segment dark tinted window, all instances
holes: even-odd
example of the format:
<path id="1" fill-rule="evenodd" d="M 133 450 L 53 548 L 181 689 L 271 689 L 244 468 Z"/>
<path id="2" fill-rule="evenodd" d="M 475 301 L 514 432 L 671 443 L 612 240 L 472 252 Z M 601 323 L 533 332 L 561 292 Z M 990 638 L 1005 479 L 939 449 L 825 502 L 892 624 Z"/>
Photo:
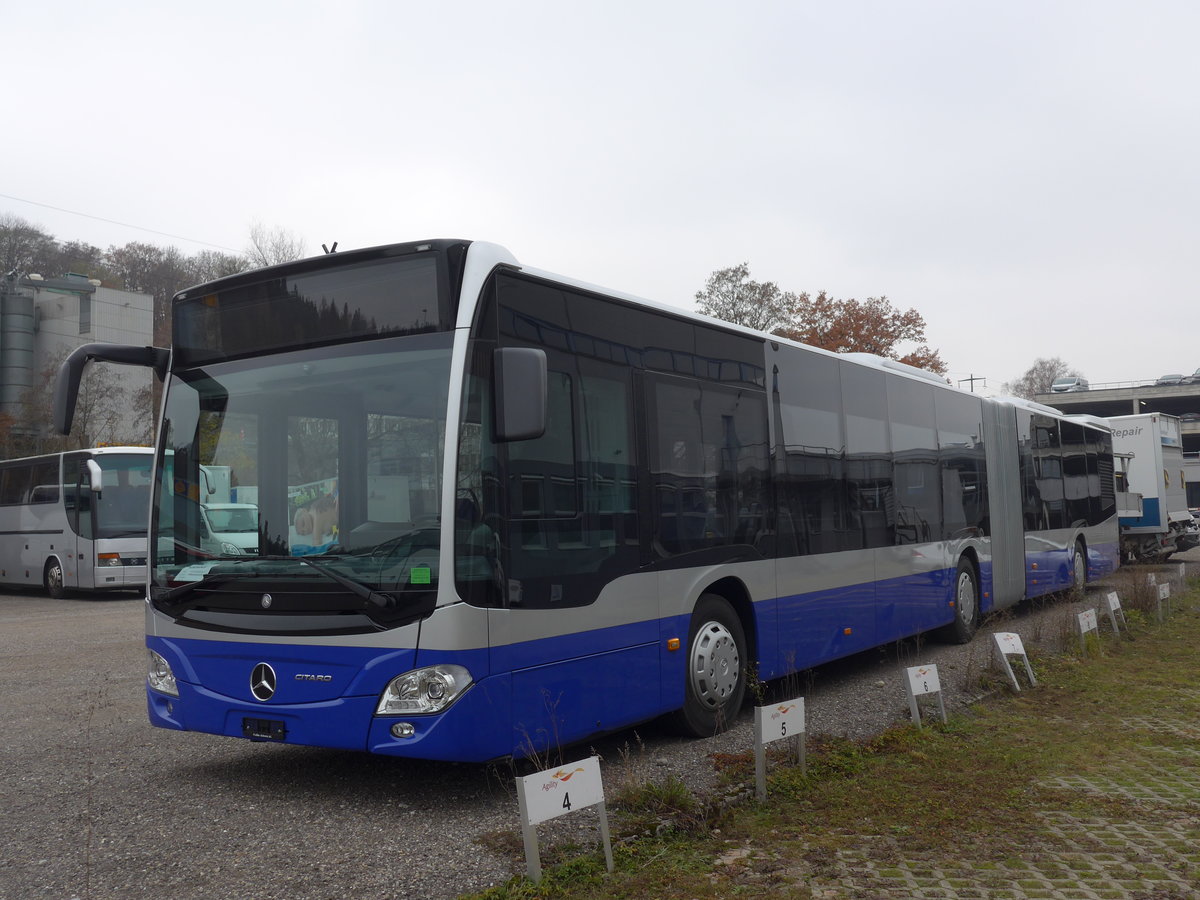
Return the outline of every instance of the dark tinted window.
<path id="1" fill-rule="evenodd" d="M 778 413 L 783 453 L 779 466 L 780 530 L 782 552 L 802 554 L 832 552 L 861 546 L 860 534 L 851 531 L 845 474 L 845 445 L 839 360 L 807 351 L 777 355 Z"/>
<path id="2" fill-rule="evenodd" d="M 939 448 L 942 470 L 943 525 L 946 538 L 960 537 L 972 529 L 986 529 L 987 512 L 985 451 L 982 435 L 982 404 L 978 398 L 939 389 L 935 395 Z"/>
<path id="3" fill-rule="evenodd" d="M 59 476 L 57 459 L 29 462 L 10 463 L 0 468 L 0 505 L 36 504 L 57 502 L 59 494 Z"/>
<path id="4" fill-rule="evenodd" d="M 508 444 L 510 508 L 514 517 L 532 519 L 572 518 L 578 515 L 575 434 L 573 415 L 573 379 L 568 373 L 551 371 L 548 376 L 548 397 L 546 430 L 540 438 Z"/>
<path id="5" fill-rule="evenodd" d="M 895 543 L 895 504 L 889 432 L 887 420 L 887 399 L 884 374 L 850 362 L 841 362 L 842 393 L 844 402 L 846 445 L 846 467 L 851 523 L 861 534 L 861 547 L 888 547 Z"/>
<path id="6" fill-rule="evenodd" d="M 504 272 L 496 276 L 497 326 L 503 344 L 536 346 L 590 359 L 732 384 L 747 384 L 765 388 L 762 341 L 712 328 L 612 300 L 567 289 L 561 286 Z M 490 329 L 485 317 L 480 324 Z"/>
<path id="7" fill-rule="evenodd" d="M 1048 416 L 1034 414 L 1031 420 L 1032 492 L 1026 526 L 1027 530 L 1041 530 L 1065 528 L 1069 524 L 1063 484 L 1063 453 L 1060 440 L 1059 422 Z"/>
<path id="8" fill-rule="evenodd" d="M 31 469 L 28 464 L 7 464 L 0 472 L 0 505 L 18 505 L 22 503 L 29 490 Z"/>
<path id="9" fill-rule="evenodd" d="M 31 484 L 29 502 L 34 503 L 50 503 L 57 502 L 59 498 L 60 486 L 59 479 L 60 477 L 58 459 L 42 460 L 33 464 L 31 474 Z"/>
<path id="10" fill-rule="evenodd" d="M 631 360 L 641 359 L 641 350 L 627 341 L 638 336 L 621 324 L 626 310 L 605 300 L 543 283 L 505 276 L 497 279 L 496 303 L 482 310 L 471 357 L 459 451 L 456 570 L 460 594 L 478 605 L 508 604 L 529 607 L 580 606 L 594 601 L 606 582 L 640 565 L 637 466 Z M 549 370 L 549 402 L 546 434 L 534 440 L 496 444 L 491 426 L 492 336 L 498 332 L 502 346 L 539 346 L 547 351 Z M 483 541 L 481 523 L 504 540 Z"/>
<path id="11" fill-rule="evenodd" d="M 650 476 L 652 481 L 654 522 L 653 549 L 656 556 L 672 556 L 721 546 L 756 545 L 768 511 L 768 460 L 766 406 L 764 395 L 759 391 L 737 390 L 692 379 L 655 378 L 651 400 L 651 441 Z"/>
<path id="12" fill-rule="evenodd" d="M 934 408 L 934 389 L 931 385 L 905 378 L 893 378 L 888 381 L 887 392 L 890 413 L 896 506 L 895 537 L 898 544 L 922 543 L 940 539 L 942 532 L 942 515 L 939 460 Z"/>
<path id="13" fill-rule="evenodd" d="M 1086 429 L 1088 450 L 1089 484 L 1089 492 L 1093 497 L 1093 502 L 1096 513 L 1094 524 L 1098 524 L 1112 517 L 1116 512 L 1113 448 L 1111 434 L 1095 429 Z"/>
<path id="14" fill-rule="evenodd" d="M 175 350 L 180 357 L 175 365 L 191 366 L 258 352 L 271 352 L 354 338 L 376 338 L 452 328 L 446 289 L 439 279 L 440 255 L 428 253 L 266 278 L 176 302 L 174 309 Z"/>
<path id="15" fill-rule="evenodd" d="M 1067 523 L 1071 525 L 1081 525 L 1089 523 L 1093 518 L 1090 506 L 1089 480 L 1086 443 L 1083 425 L 1072 422 L 1063 422 L 1060 429 L 1062 453 L 1063 487 Z"/>

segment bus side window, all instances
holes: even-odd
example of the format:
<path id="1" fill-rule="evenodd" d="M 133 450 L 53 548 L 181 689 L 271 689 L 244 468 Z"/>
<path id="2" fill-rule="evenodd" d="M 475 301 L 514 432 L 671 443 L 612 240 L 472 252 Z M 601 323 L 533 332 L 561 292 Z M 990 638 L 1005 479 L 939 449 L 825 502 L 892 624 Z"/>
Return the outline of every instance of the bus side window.
<path id="1" fill-rule="evenodd" d="M 653 382 L 652 446 L 650 466 L 654 489 L 654 540 L 657 556 L 671 556 L 711 547 L 747 544 L 753 546 L 766 515 L 768 463 L 767 442 L 767 408 L 764 395 L 757 390 L 735 389 L 694 380 L 662 377 Z"/>
<path id="2" fill-rule="evenodd" d="M 851 524 L 861 536 L 853 549 L 887 547 L 894 545 L 896 515 L 891 446 L 887 416 L 886 392 L 883 373 L 852 363 L 841 362 L 847 454 L 846 468 Z"/>
<path id="3" fill-rule="evenodd" d="M 934 391 L 931 385 L 905 379 L 891 379 L 887 385 L 896 507 L 895 518 L 895 540 L 897 544 L 914 544 L 940 540 L 943 534 L 940 466 L 934 407 Z"/>

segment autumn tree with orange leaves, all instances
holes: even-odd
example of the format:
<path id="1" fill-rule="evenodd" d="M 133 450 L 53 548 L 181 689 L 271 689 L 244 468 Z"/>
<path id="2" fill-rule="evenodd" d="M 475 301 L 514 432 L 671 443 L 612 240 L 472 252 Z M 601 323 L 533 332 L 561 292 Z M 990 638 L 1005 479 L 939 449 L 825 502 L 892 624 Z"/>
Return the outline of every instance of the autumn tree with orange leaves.
<path id="1" fill-rule="evenodd" d="M 915 309 L 901 311 L 892 306 L 885 296 L 842 300 L 831 297 L 824 290 L 813 296 L 783 291 L 773 282 L 759 283 L 750 279 L 748 262 L 712 273 L 704 289 L 695 295 L 699 312 L 838 353 L 865 352 L 889 358 L 943 375 L 948 367 L 936 351 L 925 344 L 925 320 Z M 912 348 L 901 355 L 900 346 Z"/>

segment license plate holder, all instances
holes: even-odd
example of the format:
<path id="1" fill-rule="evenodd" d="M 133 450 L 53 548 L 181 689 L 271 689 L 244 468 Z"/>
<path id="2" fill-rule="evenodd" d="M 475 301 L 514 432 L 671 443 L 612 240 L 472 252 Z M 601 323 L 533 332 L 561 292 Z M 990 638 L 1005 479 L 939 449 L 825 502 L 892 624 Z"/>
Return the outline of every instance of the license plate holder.
<path id="1" fill-rule="evenodd" d="M 248 717 L 243 717 L 243 736 L 255 740 L 282 741 L 286 739 L 287 731 L 286 723 L 281 720 L 273 720 Z"/>

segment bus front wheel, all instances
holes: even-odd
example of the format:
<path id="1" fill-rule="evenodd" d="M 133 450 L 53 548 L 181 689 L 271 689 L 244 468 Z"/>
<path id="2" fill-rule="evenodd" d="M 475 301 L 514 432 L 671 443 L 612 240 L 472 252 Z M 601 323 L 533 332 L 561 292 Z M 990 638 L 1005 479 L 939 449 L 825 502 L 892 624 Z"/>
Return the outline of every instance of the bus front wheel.
<path id="1" fill-rule="evenodd" d="M 741 707 L 746 687 L 745 667 L 748 661 L 744 631 L 741 622 L 728 601 L 714 593 L 701 596 L 691 618 L 687 646 L 684 707 L 674 714 L 674 724 L 684 734 L 699 737 L 707 737 L 722 732 L 732 724 Z"/>
<path id="2" fill-rule="evenodd" d="M 1072 587 L 1076 590 L 1081 592 L 1086 588 L 1088 572 L 1086 554 L 1083 546 L 1082 541 L 1076 541 L 1074 548 L 1072 559 Z"/>
<path id="3" fill-rule="evenodd" d="M 955 616 L 953 621 L 941 631 L 940 636 L 949 643 L 964 644 L 970 642 L 977 629 L 980 617 L 980 610 L 978 582 L 974 566 L 970 560 L 964 557 L 959 561 L 956 572 L 954 586 L 954 602 Z"/>
<path id="4" fill-rule="evenodd" d="M 67 595 L 65 584 L 64 572 L 61 562 L 56 558 L 52 558 L 47 561 L 44 569 L 43 582 L 45 590 L 51 598 L 62 599 Z"/>

